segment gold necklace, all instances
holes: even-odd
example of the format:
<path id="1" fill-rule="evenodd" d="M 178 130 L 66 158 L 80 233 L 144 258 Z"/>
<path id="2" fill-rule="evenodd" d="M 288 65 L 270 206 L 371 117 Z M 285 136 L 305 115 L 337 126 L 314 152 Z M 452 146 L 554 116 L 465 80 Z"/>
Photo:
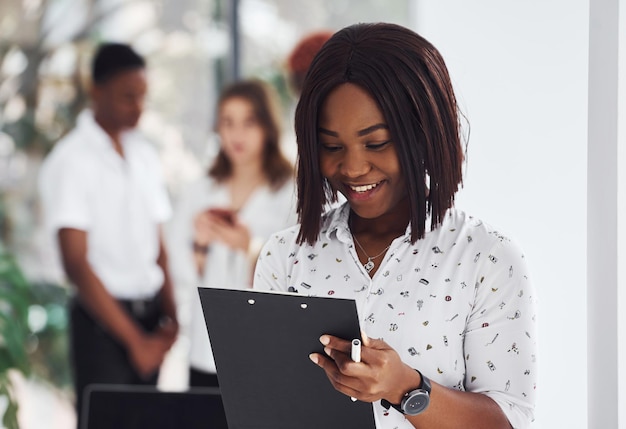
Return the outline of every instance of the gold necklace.
<path id="1" fill-rule="evenodd" d="M 359 247 L 365 255 L 367 257 L 368 261 L 364 264 L 363 265 L 367 272 L 370 273 L 375 266 L 373 259 L 375 259 L 379 257 L 385 253 L 390 247 L 391 243 L 381 252 L 377 255 L 373 256 L 370 257 L 367 253 L 354 234 L 353 233 L 353 238 L 355 242 Z"/>

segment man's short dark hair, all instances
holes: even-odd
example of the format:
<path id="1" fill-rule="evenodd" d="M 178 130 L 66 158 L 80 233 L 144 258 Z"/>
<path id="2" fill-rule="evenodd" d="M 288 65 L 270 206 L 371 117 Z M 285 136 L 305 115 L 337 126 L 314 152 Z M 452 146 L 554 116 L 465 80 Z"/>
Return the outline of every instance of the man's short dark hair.
<path id="1" fill-rule="evenodd" d="M 92 65 L 92 79 L 94 84 L 102 84 L 112 77 L 121 72 L 143 68 L 145 67 L 145 60 L 127 44 L 117 43 L 104 43 L 99 46 L 94 58 Z"/>

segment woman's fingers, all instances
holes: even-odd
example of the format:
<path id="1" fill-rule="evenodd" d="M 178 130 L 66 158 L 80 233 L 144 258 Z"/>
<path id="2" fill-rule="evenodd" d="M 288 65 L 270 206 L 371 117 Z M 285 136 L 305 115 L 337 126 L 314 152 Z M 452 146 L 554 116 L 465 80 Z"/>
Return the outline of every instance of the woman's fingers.
<path id="1" fill-rule="evenodd" d="M 414 371 L 403 363 L 396 352 L 383 340 L 370 338 L 362 334 L 361 362 L 353 362 L 350 356 L 351 348 L 351 340 L 346 340 L 328 335 L 321 336 L 320 341 L 324 346 L 324 352 L 311 354 L 310 359 L 319 366 L 323 368 L 334 387 L 341 392 L 349 396 L 355 397 L 363 401 L 370 402 L 377 400 L 395 391 L 402 382 L 414 374 Z"/>
<path id="2" fill-rule="evenodd" d="M 359 379 L 344 373 L 346 367 L 342 370 L 332 356 L 338 357 L 343 353 L 331 349 L 325 348 L 325 355 L 317 353 L 313 353 L 309 355 L 310 360 L 324 370 L 329 380 L 335 389 L 348 396 L 358 398 L 360 393 L 356 387 L 359 383 Z M 358 364 L 352 361 L 352 365 L 356 365 Z"/>

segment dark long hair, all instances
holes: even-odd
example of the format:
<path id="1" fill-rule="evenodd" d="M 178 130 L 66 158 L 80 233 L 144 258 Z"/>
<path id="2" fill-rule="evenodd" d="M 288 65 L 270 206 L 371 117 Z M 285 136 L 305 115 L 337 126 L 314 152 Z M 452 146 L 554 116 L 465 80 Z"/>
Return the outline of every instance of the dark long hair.
<path id="1" fill-rule="evenodd" d="M 453 205 L 455 195 L 462 181 L 463 150 L 460 135 L 459 116 L 456 100 L 446 66 L 440 54 L 428 41 L 409 29 L 394 24 L 377 23 L 352 25 L 337 32 L 324 45 L 311 64 L 295 114 L 295 124 L 298 147 L 298 163 L 297 176 L 298 198 L 297 210 L 301 227 L 297 242 L 316 243 L 320 231 L 322 211 L 326 204 L 337 200 L 337 195 L 320 172 L 319 159 L 318 120 L 323 102 L 330 92 L 340 84 L 350 82 L 369 92 L 382 112 L 397 150 L 402 173 L 405 179 L 410 203 L 411 241 L 415 242 L 424 236 L 426 218 L 430 212 L 432 230 L 439 225 L 447 209 Z"/>
<path id="2" fill-rule="evenodd" d="M 217 105 L 218 116 L 222 105 L 228 100 L 234 98 L 242 98 L 250 102 L 253 107 L 254 114 L 263 129 L 265 138 L 263 149 L 263 157 L 262 168 L 273 189 L 278 189 L 285 181 L 293 176 L 293 167 L 283 154 L 280 148 L 280 122 L 277 104 L 274 96 L 267 84 L 259 80 L 252 79 L 233 83 L 224 89 L 220 95 Z M 209 175 L 219 181 L 223 181 L 232 175 L 232 164 L 221 148 L 209 171 Z"/>

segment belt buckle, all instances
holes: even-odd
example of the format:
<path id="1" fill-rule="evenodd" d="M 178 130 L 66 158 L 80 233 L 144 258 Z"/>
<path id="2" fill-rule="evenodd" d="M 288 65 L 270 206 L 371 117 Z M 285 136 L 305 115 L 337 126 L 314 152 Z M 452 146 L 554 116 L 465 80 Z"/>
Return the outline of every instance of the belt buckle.
<path id="1" fill-rule="evenodd" d="M 142 300 L 133 300 L 131 304 L 132 310 L 133 313 L 137 316 L 142 316 L 145 314 L 146 310 L 146 302 Z"/>

